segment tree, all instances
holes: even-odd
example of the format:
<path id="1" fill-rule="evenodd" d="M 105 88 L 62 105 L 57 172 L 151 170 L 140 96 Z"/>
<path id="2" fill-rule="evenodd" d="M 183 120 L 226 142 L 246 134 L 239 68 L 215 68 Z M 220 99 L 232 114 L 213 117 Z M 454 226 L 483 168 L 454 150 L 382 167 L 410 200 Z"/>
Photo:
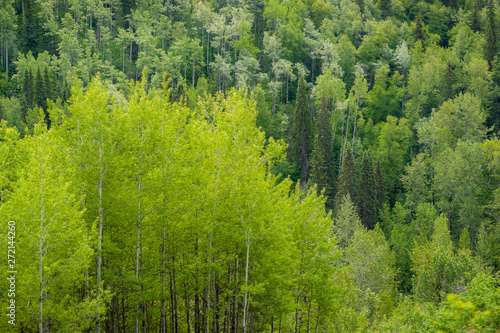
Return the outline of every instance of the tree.
<path id="1" fill-rule="evenodd" d="M 390 297 L 394 297 L 395 291 L 395 277 L 396 273 L 395 264 L 395 258 L 385 237 L 379 225 L 373 230 L 368 231 L 363 228 L 359 229 L 355 232 L 350 244 L 346 251 L 345 259 L 352 268 L 351 274 L 356 284 L 356 287 L 364 293 L 369 294 L 371 291 L 379 296 L 386 295 Z"/>
<path id="2" fill-rule="evenodd" d="M 356 231 L 363 228 L 361 221 L 358 215 L 356 206 L 353 203 L 349 194 L 347 194 L 340 200 L 342 200 L 338 207 L 337 214 L 334 220 L 334 225 L 333 227 L 335 234 L 338 238 L 338 243 L 340 247 L 345 249 L 350 244 L 353 237 Z"/>
<path id="3" fill-rule="evenodd" d="M 40 114 L 39 123 L 35 125 L 34 137 L 28 136 L 20 143 L 27 154 L 24 163 L 20 166 L 19 178 L 14 185 L 11 197 L 7 204 L 0 207 L 1 218 L 15 221 L 17 226 L 16 250 L 20 255 L 16 268 L 25 278 L 16 282 L 18 290 L 16 298 L 16 307 L 20 313 L 18 325 L 39 332 L 45 332 L 49 325 L 54 329 L 64 331 L 81 331 L 89 329 L 91 322 L 85 312 L 91 310 L 103 312 L 102 303 L 93 303 L 74 291 L 80 289 L 84 280 L 84 272 L 89 266 L 92 253 L 88 231 L 83 220 L 83 210 L 80 204 L 82 199 L 66 179 L 72 168 L 69 157 L 56 148 L 57 137 L 47 133 L 42 114 Z M 23 312 L 30 315 L 24 317 Z"/>
<path id="4" fill-rule="evenodd" d="M 381 15 L 382 19 L 385 19 L 390 16 L 391 12 L 391 2 L 388 0 L 380 0 L 379 6 L 381 11 Z"/>
<path id="5" fill-rule="evenodd" d="M 338 189 L 336 197 L 338 203 L 345 196 L 349 194 L 350 198 L 357 203 L 358 193 L 356 174 L 356 170 L 352 153 L 352 150 L 349 144 L 346 144 L 346 147 L 344 149 L 344 155 L 338 178 Z"/>
<path id="6" fill-rule="evenodd" d="M 474 32 L 478 32 L 479 31 L 481 27 L 480 18 L 480 7 L 479 0 L 475 0 L 474 3 L 474 8 L 471 14 L 470 19 L 470 23 L 469 21 L 470 27 Z"/>
<path id="7" fill-rule="evenodd" d="M 474 260 L 469 253 L 465 252 L 453 253 L 453 244 L 451 240 L 448 225 L 448 219 L 442 214 L 434 221 L 434 230 L 431 242 L 425 242 L 415 245 L 410 255 L 412 262 L 412 269 L 415 273 L 413 280 L 414 292 L 419 299 L 426 302 L 433 302 L 440 303 L 443 299 L 444 293 L 459 293 L 464 291 L 467 286 L 480 270 L 480 266 Z"/>
<path id="8" fill-rule="evenodd" d="M 406 197 L 405 206 L 412 211 L 416 210 L 418 205 L 430 201 L 432 197 L 432 192 L 430 187 L 431 183 L 429 166 L 429 162 L 426 159 L 426 155 L 421 153 L 412 160 L 410 165 L 405 166 L 405 174 L 401 176 L 401 181 L 405 189 Z"/>
<path id="9" fill-rule="evenodd" d="M 434 184 L 436 191 L 437 205 L 450 221 L 450 228 L 454 239 L 458 240 L 460 233 L 463 228 L 467 228 L 475 240 L 481 220 L 484 204 L 485 179 L 482 170 L 484 161 L 479 144 L 465 141 L 459 140 L 455 149 L 449 148 L 442 153 L 435 164 Z"/>
<path id="10" fill-rule="evenodd" d="M 486 11 L 486 28 L 485 32 L 486 42 L 485 57 L 488 62 L 491 70 L 492 64 L 494 59 L 497 54 L 497 50 L 496 39 L 497 35 L 496 19 L 495 4 L 493 0 L 489 0 Z"/>
<path id="11" fill-rule="evenodd" d="M 378 214 L 377 187 L 375 175 L 371 153 L 369 152 L 364 152 L 360 159 L 361 159 L 359 171 L 358 189 L 359 197 L 359 206 L 360 216 L 364 226 L 368 229 L 373 229 L 376 223 L 376 218 Z"/>
<path id="12" fill-rule="evenodd" d="M 327 198 L 326 205 L 327 210 L 333 208 L 334 196 L 334 175 L 333 168 L 334 164 L 333 157 L 333 153 L 331 147 L 332 136 L 330 127 L 329 116 L 327 111 L 325 98 L 323 98 L 322 106 L 317 114 L 316 123 L 317 134 L 315 138 L 314 147 L 311 160 L 311 172 L 310 176 L 312 182 L 317 184 L 318 195 L 324 190 L 324 194 Z"/>
<path id="13" fill-rule="evenodd" d="M 297 92 L 297 98 L 294 116 L 291 133 L 291 143 L 290 147 L 293 158 L 301 166 L 301 182 L 302 186 L 306 184 L 309 176 L 309 170 L 310 166 L 309 157 L 313 142 L 311 118 L 309 107 L 308 97 L 305 79 L 302 76 L 299 80 Z"/>
<path id="14" fill-rule="evenodd" d="M 387 116 L 387 122 L 381 123 L 378 125 L 380 129 L 376 151 L 381 164 L 382 171 L 386 179 L 390 202 L 393 203 L 397 195 L 400 191 L 400 182 L 399 176 L 402 172 L 405 164 L 408 158 L 409 143 L 409 139 L 411 135 L 411 131 L 408 127 L 408 121 L 404 118 L 398 119 L 392 116 Z"/>
<path id="15" fill-rule="evenodd" d="M 422 20 L 421 14 L 419 13 L 418 13 L 415 18 L 414 22 L 413 31 L 413 36 L 416 42 L 417 41 L 421 41 L 423 44 L 427 38 L 428 33 L 426 28 Z"/>

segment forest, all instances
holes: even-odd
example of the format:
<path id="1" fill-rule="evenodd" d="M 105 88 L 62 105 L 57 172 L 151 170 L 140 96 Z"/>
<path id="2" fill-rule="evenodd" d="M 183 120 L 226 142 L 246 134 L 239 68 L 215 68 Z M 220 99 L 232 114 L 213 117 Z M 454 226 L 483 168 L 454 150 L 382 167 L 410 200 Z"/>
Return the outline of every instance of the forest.
<path id="1" fill-rule="evenodd" d="M 1 332 L 317 333 L 322 332 L 500 332 L 500 3 L 491 0 L 0 0 L 0 208 L 2 261 L 0 275 Z"/>

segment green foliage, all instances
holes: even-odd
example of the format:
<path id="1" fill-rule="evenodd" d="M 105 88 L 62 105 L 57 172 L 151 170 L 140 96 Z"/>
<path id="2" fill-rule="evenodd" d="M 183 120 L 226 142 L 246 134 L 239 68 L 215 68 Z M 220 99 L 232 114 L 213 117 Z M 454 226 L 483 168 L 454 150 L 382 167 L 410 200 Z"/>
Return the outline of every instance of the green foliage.
<path id="1" fill-rule="evenodd" d="M 303 77 L 300 77 L 297 92 L 297 99 L 293 121 L 291 132 L 291 138 L 292 142 L 290 146 L 291 155 L 293 158 L 299 165 L 301 169 L 300 177 L 303 184 L 307 182 L 309 174 L 309 156 L 312 150 L 313 140 L 312 123 L 309 108 L 308 97 L 306 83 Z"/>

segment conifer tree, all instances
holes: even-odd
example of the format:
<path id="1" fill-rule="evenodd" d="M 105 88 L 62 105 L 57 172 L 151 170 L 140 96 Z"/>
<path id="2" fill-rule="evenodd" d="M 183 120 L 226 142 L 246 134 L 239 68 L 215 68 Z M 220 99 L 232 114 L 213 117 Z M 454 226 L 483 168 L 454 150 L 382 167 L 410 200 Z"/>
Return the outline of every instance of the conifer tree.
<path id="1" fill-rule="evenodd" d="M 317 134 L 315 138 L 314 147 L 311 160 L 311 178 L 312 182 L 317 184 L 318 195 L 324 188 L 327 199 L 326 204 L 327 210 L 333 208 L 333 200 L 334 186 L 332 168 L 334 164 L 333 161 L 333 155 L 331 149 L 331 145 L 332 137 L 330 124 L 328 114 L 326 107 L 326 100 L 323 96 L 322 105 L 317 116 L 316 122 Z"/>
<path id="2" fill-rule="evenodd" d="M 33 75 L 30 67 L 29 69 L 25 71 L 25 73 L 23 83 L 24 106 L 22 112 L 22 120 L 26 122 L 26 118 L 28 110 L 34 107 L 35 96 L 34 95 L 34 88 Z"/>
<path id="3" fill-rule="evenodd" d="M 453 72 L 452 67 L 450 62 L 448 62 L 447 66 L 447 70 L 445 80 L 445 101 L 454 97 L 453 80 Z"/>
<path id="4" fill-rule="evenodd" d="M 299 165 L 301 169 L 300 177 L 302 185 L 305 185 L 308 179 L 309 173 L 309 157 L 313 141 L 313 137 L 311 120 L 306 83 L 304 77 L 300 77 L 298 85 L 296 105 L 291 134 L 291 154 Z"/>
<path id="5" fill-rule="evenodd" d="M 334 231 L 336 236 L 338 240 L 338 243 L 341 248 L 347 248 L 350 242 L 356 231 L 362 229 L 362 224 L 360 219 L 357 213 L 357 209 L 353 203 L 349 194 L 347 194 L 341 198 L 341 201 L 338 207 L 337 214 L 334 220 Z"/>
<path id="6" fill-rule="evenodd" d="M 496 16 L 495 11 L 495 5 L 493 0 L 489 0 L 487 10 L 487 24 L 485 34 L 486 40 L 486 44 L 485 57 L 488 62 L 491 70 L 492 67 L 492 63 L 495 57 L 496 53 L 496 27 L 495 20 Z"/>
<path id="7" fill-rule="evenodd" d="M 40 67 L 38 67 L 36 76 L 35 80 L 35 84 L 34 88 L 35 94 L 34 94 L 36 106 L 40 107 L 43 109 L 45 120 L 46 125 L 50 128 L 50 119 L 49 114 L 47 108 L 47 84 L 45 81 L 44 77 L 41 73 Z"/>
<path id="8" fill-rule="evenodd" d="M 27 0 L 23 2 L 23 15 L 21 31 L 21 36 L 22 46 L 25 53 L 29 51 L 36 53 L 38 52 L 38 32 L 37 15 L 37 11 L 35 7 L 35 0 Z"/>
<path id="9" fill-rule="evenodd" d="M 46 98 L 47 100 L 46 90 L 46 86 L 44 78 L 41 73 L 40 67 L 38 67 L 37 70 L 35 78 L 34 92 L 35 102 L 36 106 L 42 107 L 43 109 L 47 109 L 47 105 Z"/>
<path id="10" fill-rule="evenodd" d="M 51 100 L 55 100 L 55 94 L 56 96 L 54 81 L 50 75 L 48 66 L 46 66 L 44 72 L 45 93 L 47 99 Z"/>
<path id="11" fill-rule="evenodd" d="M 341 200 L 345 195 L 349 194 L 353 202 L 356 203 L 357 194 L 356 185 L 356 171 L 351 146 L 347 144 L 344 150 L 344 155 L 342 164 L 340 172 L 338 179 L 338 185 L 337 200 Z"/>
<path id="12" fill-rule="evenodd" d="M 369 151 L 363 154 L 361 158 L 359 185 L 359 206 L 360 216 L 363 223 L 368 229 L 372 229 L 374 227 L 377 214 L 377 187 L 371 154 Z"/>
<path id="13" fill-rule="evenodd" d="M 376 179 L 377 197 L 377 203 L 379 210 L 383 205 L 387 198 L 386 191 L 386 187 L 385 178 L 383 174 L 382 175 L 380 160 L 378 160 L 375 175 Z"/>
<path id="14" fill-rule="evenodd" d="M 5 107 L 4 107 L 2 102 L 0 99 L 0 121 L 5 118 Z"/>
<path id="15" fill-rule="evenodd" d="M 471 14 L 470 21 L 470 25 L 471 29 L 475 32 L 478 32 L 480 29 L 480 6 L 478 0 L 475 0 L 474 5 L 474 9 Z"/>
<path id="16" fill-rule="evenodd" d="M 390 5 L 390 0 L 380 0 L 380 7 L 382 19 L 385 19 L 390 16 L 391 8 L 390 10 L 391 3 Z"/>
<path id="17" fill-rule="evenodd" d="M 421 40 L 423 44 L 426 38 L 426 34 L 424 28 L 424 24 L 421 17 L 420 13 L 419 12 L 415 18 L 415 24 L 414 35 L 415 41 L 420 40 Z"/>

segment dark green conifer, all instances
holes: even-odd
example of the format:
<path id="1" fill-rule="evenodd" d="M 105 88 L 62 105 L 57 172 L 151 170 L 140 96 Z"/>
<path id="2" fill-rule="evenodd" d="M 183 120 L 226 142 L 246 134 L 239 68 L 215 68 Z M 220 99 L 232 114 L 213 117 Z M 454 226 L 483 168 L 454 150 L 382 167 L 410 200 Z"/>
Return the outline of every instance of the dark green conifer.
<path id="1" fill-rule="evenodd" d="M 489 0 L 487 10 L 487 24 L 485 34 L 486 40 L 486 44 L 485 57 L 488 62 L 491 70 L 492 67 L 492 63 L 496 55 L 496 27 L 495 20 L 496 16 L 495 11 L 495 5 L 493 0 Z"/>
<path id="2" fill-rule="evenodd" d="M 424 24 L 421 17 L 420 13 L 419 12 L 415 18 L 415 24 L 414 35 L 415 41 L 419 40 L 423 41 L 422 42 L 423 45 L 426 38 L 426 32 L 424 28 Z"/>
<path id="3" fill-rule="evenodd" d="M 31 68 L 25 71 L 25 73 L 23 83 L 23 96 L 24 94 L 23 108 L 22 112 L 21 117 L 23 121 L 26 121 L 26 117 L 29 109 L 33 108 L 35 103 L 34 90 L 33 74 L 32 73 Z"/>
<path id="4" fill-rule="evenodd" d="M 481 27 L 480 20 L 480 6 L 478 0 L 475 0 L 474 5 L 474 9 L 471 14 L 470 21 L 470 25 L 471 29 L 475 32 L 477 32 L 479 31 Z"/>
<path id="5" fill-rule="evenodd" d="M 327 210 L 333 208 L 334 179 L 332 171 L 333 164 L 333 156 L 331 148 L 332 135 L 330 126 L 329 125 L 329 116 L 326 107 L 326 101 L 323 96 L 322 105 L 317 115 L 316 122 L 317 134 L 315 138 L 314 147 L 311 160 L 311 172 L 310 176 L 313 183 L 317 184 L 318 195 L 323 189 L 327 197 L 326 206 Z"/>
<path id="6" fill-rule="evenodd" d="M 447 66 L 447 70 L 445 78 L 445 101 L 454 97 L 453 80 L 453 72 L 452 67 L 450 62 L 448 62 Z"/>
<path id="7" fill-rule="evenodd" d="M 0 122 L 3 119 L 5 119 L 5 107 L 4 107 L 2 102 L 0 99 Z"/>
<path id="8" fill-rule="evenodd" d="M 35 0 L 24 0 L 23 3 L 23 16 L 21 28 L 21 40 L 24 53 L 31 51 L 36 54 L 38 53 L 38 42 L 39 38 L 38 33 L 39 32 L 37 11 L 36 9 Z"/>
<path id="9" fill-rule="evenodd" d="M 359 186 L 358 185 L 359 192 L 359 207 L 361 220 L 368 229 L 372 229 L 376 223 L 376 218 L 378 210 L 377 193 L 377 187 L 372 158 L 370 152 L 368 151 L 361 156 Z"/>
<path id="10" fill-rule="evenodd" d="M 296 105 L 291 133 L 291 155 L 301 168 L 300 176 L 302 185 L 306 185 L 309 175 L 309 157 L 312 147 L 313 141 L 313 137 L 307 90 L 305 79 L 301 76 L 299 80 L 297 94 Z"/>
<path id="11" fill-rule="evenodd" d="M 338 203 L 345 195 L 349 194 L 352 200 L 356 205 L 357 201 L 357 191 L 356 187 L 357 183 L 356 178 L 356 170 L 353 157 L 352 150 L 349 144 L 347 142 L 344 148 L 342 163 L 338 180 L 338 189 L 336 197 Z"/>
<path id="12" fill-rule="evenodd" d="M 55 100 L 56 98 L 56 91 L 54 81 L 52 77 L 52 75 L 50 75 L 48 66 L 46 66 L 44 72 L 45 92 L 46 95 L 49 100 Z"/>
<path id="13" fill-rule="evenodd" d="M 364 0 L 355 0 L 355 3 L 359 6 L 361 14 L 362 13 L 364 13 L 364 9 L 365 5 Z"/>
<path id="14" fill-rule="evenodd" d="M 36 105 L 45 109 L 47 108 L 47 103 L 46 86 L 44 78 L 41 73 L 40 67 L 38 67 L 37 70 L 35 78 L 34 92 L 35 96 L 35 103 Z"/>
<path id="15" fill-rule="evenodd" d="M 385 19 L 390 16 L 391 10 L 391 5 L 390 0 L 380 0 L 380 5 L 381 15 L 382 19 Z"/>
<path id="16" fill-rule="evenodd" d="M 380 161 L 377 161 L 377 165 L 375 173 L 377 192 L 377 199 L 378 209 L 382 208 L 383 205 L 387 198 L 386 189 L 385 178 L 382 173 Z"/>

